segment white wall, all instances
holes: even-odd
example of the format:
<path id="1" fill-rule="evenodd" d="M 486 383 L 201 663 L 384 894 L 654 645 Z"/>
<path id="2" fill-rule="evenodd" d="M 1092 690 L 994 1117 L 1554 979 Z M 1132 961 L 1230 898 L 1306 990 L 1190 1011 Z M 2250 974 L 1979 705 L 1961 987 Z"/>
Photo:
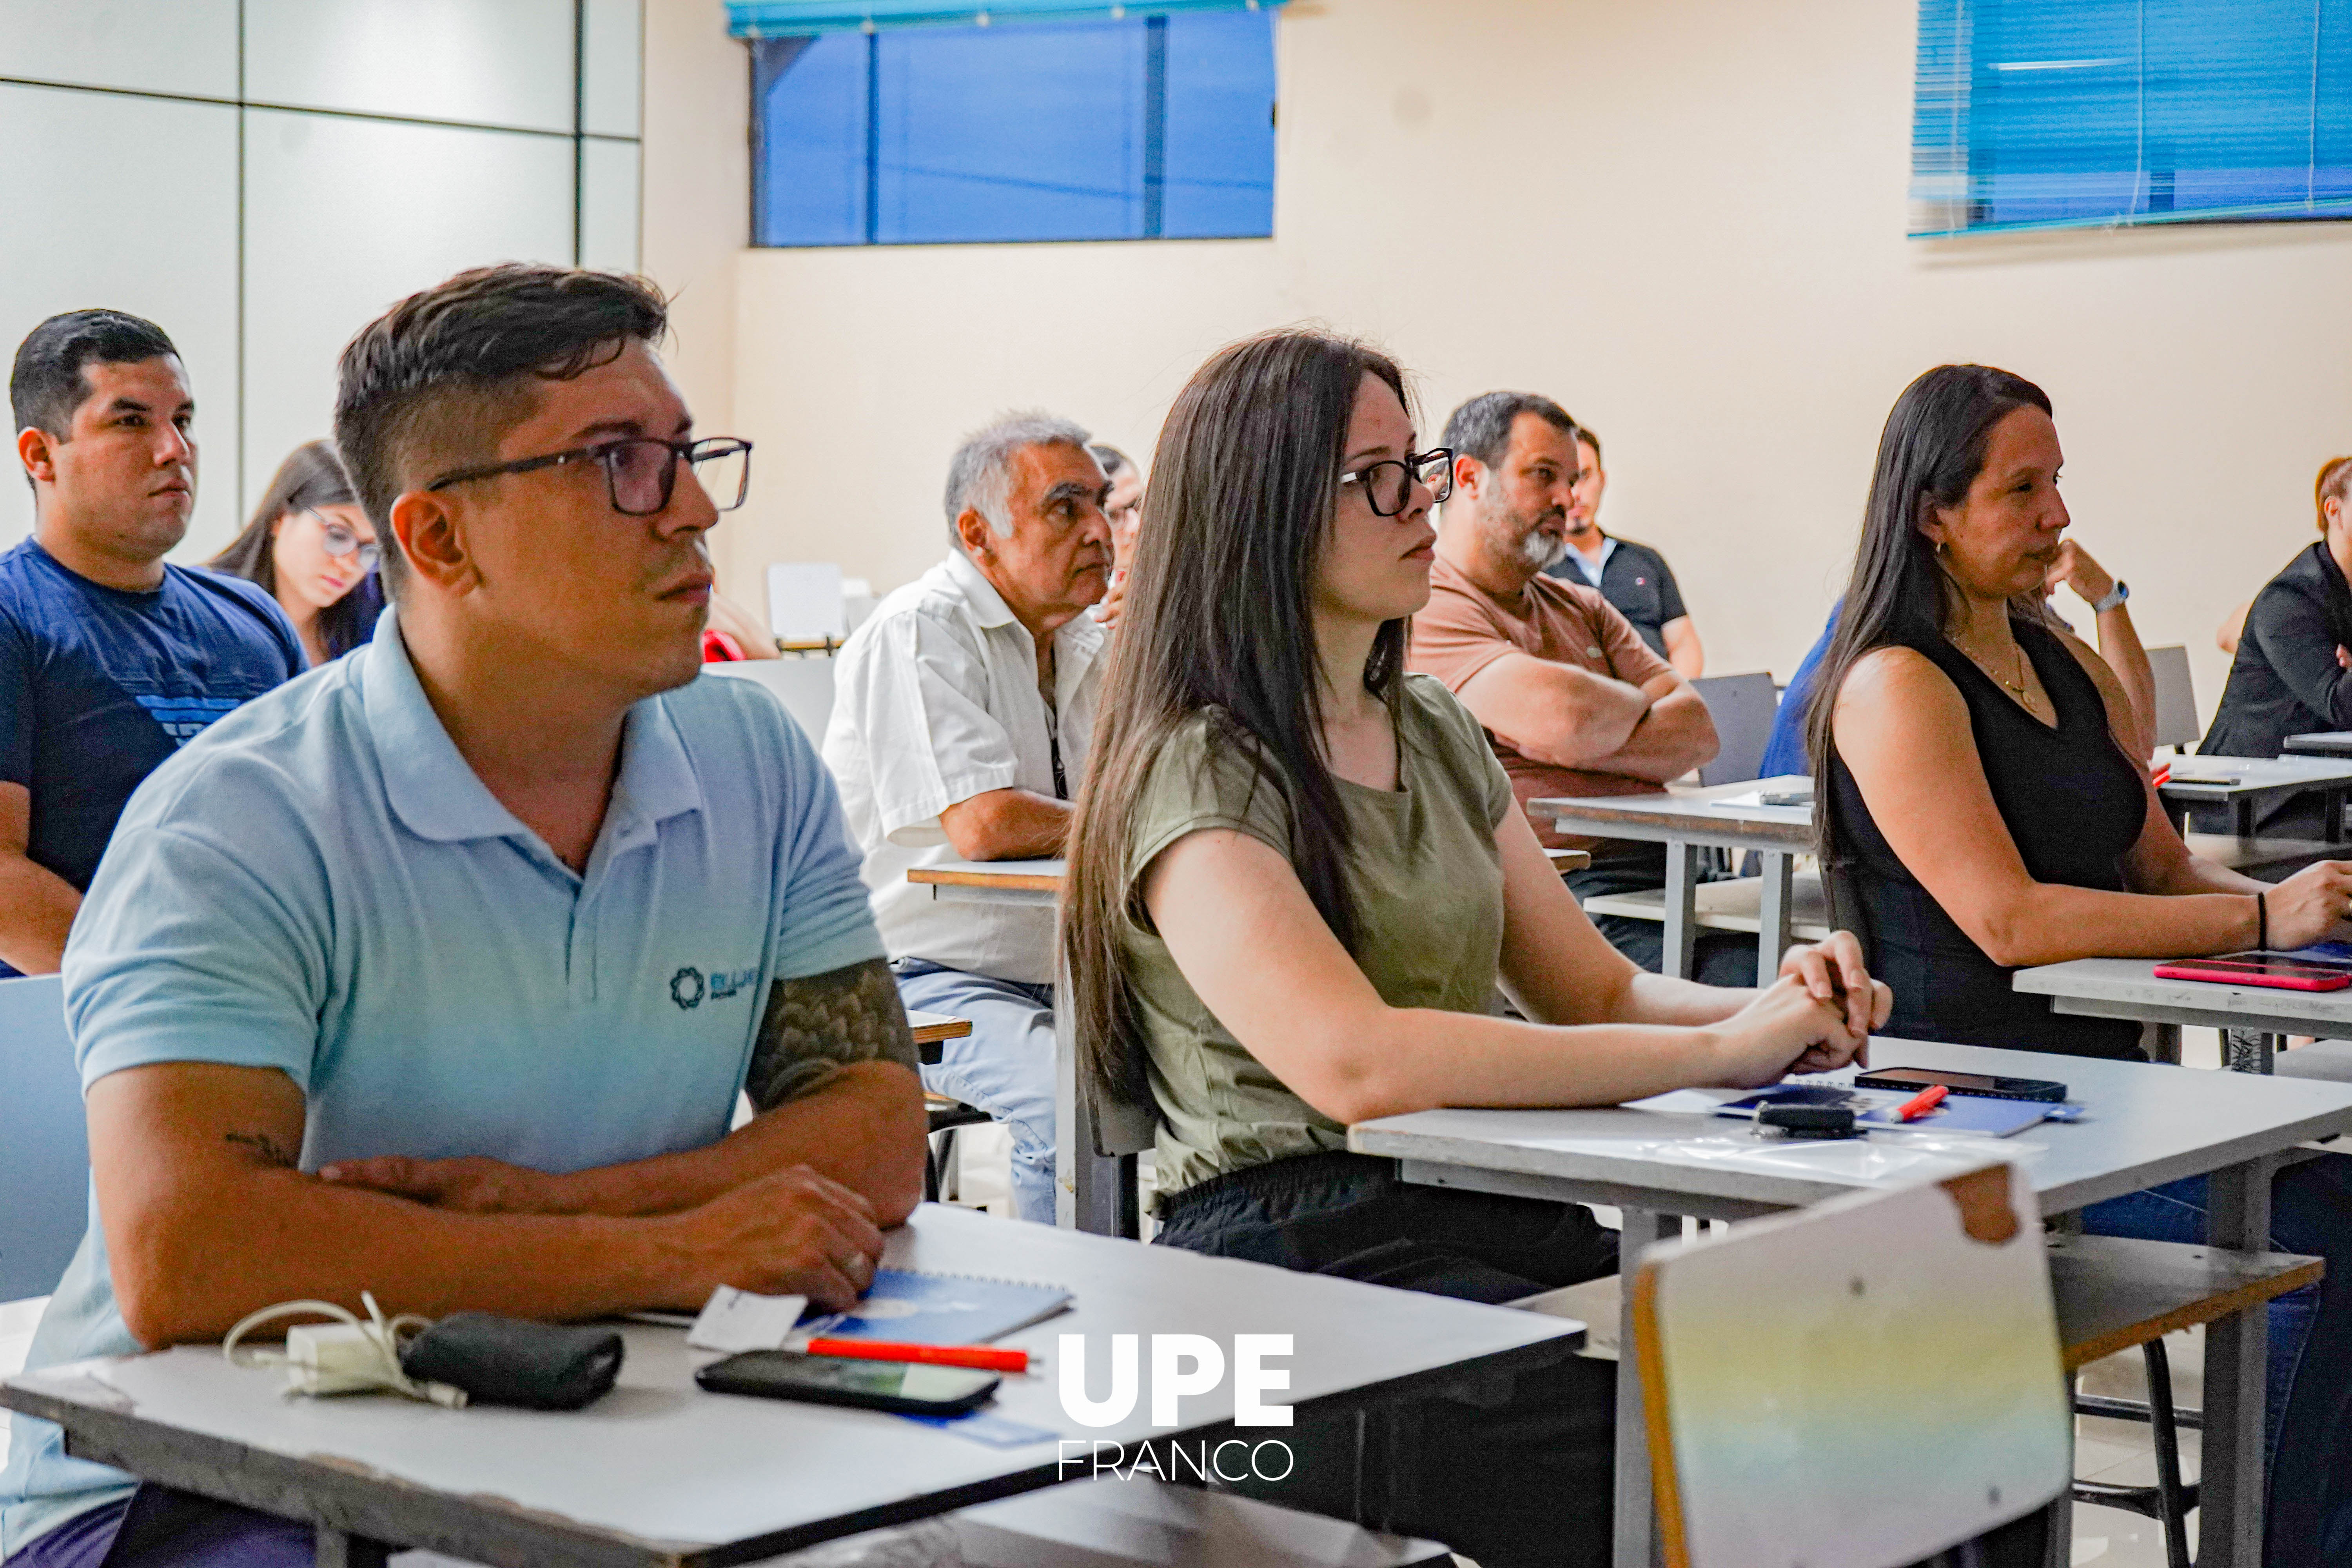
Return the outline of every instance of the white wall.
<path id="1" fill-rule="evenodd" d="M 639 246 L 639 0 L 0 0 L 0 75 L 41 84 L 0 82 L 0 349 L 9 353 L 36 322 L 57 311 L 103 304 L 154 319 L 183 349 L 197 399 L 201 463 L 196 513 L 176 559 L 203 560 L 232 536 L 290 448 L 330 432 L 336 358 L 348 338 L 395 300 L 465 267 L 517 258 L 635 268 Z M 15 479 L 0 484 L 0 546 L 30 530 L 30 495 Z"/>
<path id="2" fill-rule="evenodd" d="M 2352 448 L 2352 383 L 2339 364 L 2352 335 L 2352 227 L 2271 226 L 1913 243 L 1903 238 L 1916 8 L 1903 0 L 1300 0 L 1284 13 L 1276 234 L 1272 241 L 744 252 L 736 277 L 734 430 L 757 441 L 752 503 L 721 532 L 729 590 L 757 603 L 759 568 L 770 559 L 829 559 L 886 588 L 920 572 L 941 550 L 937 490 L 957 436 L 1003 406 L 1045 403 L 1147 452 L 1166 404 L 1203 355 L 1235 334 L 1311 317 L 1378 338 L 1421 374 L 1428 437 L 1461 397 L 1505 384 L 1549 391 L 1603 434 L 1613 480 L 1603 521 L 1669 552 L 1719 671 L 1793 668 L 1843 580 L 1884 414 L 1911 376 L 1946 359 L 1989 360 L 2042 381 L 2056 402 L 2079 537 L 2135 585 L 2134 609 L 2147 641 L 2189 643 L 2208 709 L 2224 673 L 2211 627 L 2310 537 L 2308 483 L 2322 458 Z M 650 77 L 648 126 L 694 115 Z"/>

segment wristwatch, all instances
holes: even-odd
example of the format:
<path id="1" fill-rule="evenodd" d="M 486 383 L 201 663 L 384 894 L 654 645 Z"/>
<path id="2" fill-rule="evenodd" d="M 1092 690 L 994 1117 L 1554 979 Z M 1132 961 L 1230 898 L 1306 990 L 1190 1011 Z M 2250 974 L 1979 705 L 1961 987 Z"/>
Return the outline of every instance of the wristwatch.
<path id="1" fill-rule="evenodd" d="M 2094 614 L 2104 614 L 2125 604 L 2130 595 L 2128 584 L 2119 578 L 2111 592 L 2093 605 Z"/>

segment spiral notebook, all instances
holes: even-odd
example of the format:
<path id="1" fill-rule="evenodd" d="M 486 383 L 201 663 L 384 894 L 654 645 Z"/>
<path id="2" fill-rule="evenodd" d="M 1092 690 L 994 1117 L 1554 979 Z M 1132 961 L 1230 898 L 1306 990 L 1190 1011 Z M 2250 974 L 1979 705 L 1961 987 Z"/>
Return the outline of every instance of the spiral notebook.
<path id="1" fill-rule="evenodd" d="M 820 1334 L 838 1338 L 859 1338 L 921 1344 L 970 1344 L 988 1342 L 1044 1321 L 1065 1310 L 1073 1299 L 1070 1290 L 1054 1286 L 965 1276 L 886 1268 L 877 1270 L 864 1300 L 849 1313 L 804 1315 L 795 1329 L 795 1338 Z"/>

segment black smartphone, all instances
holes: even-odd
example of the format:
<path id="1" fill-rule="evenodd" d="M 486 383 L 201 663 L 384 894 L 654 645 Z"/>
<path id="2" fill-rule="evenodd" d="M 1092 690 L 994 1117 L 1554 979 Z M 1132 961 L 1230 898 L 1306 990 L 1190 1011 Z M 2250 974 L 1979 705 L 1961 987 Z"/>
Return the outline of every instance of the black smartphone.
<path id="1" fill-rule="evenodd" d="M 779 1351 L 757 1351 L 736 1354 L 703 1367 L 696 1374 L 697 1384 L 707 1391 L 938 1415 L 969 1412 L 990 1397 L 1002 1381 L 995 1373 L 963 1368 L 806 1355 Z"/>
<path id="2" fill-rule="evenodd" d="M 2066 1099 L 2067 1085 L 2057 1081 L 1914 1068 L 1873 1068 L 1857 1075 L 1853 1082 L 1858 1087 L 1916 1090 L 1940 1084 L 1954 1094 L 2001 1099 L 2057 1102 Z"/>

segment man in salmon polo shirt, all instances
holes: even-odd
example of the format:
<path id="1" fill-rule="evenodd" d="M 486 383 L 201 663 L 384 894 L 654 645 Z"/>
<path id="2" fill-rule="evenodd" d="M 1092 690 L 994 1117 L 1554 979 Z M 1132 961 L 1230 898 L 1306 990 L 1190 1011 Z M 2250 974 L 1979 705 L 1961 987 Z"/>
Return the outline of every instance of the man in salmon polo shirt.
<path id="1" fill-rule="evenodd" d="M 1541 797 L 1649 794 L 1713 758 L 1719 745 L 1712 721 L 1696 689 L 1592 587 L 1544 575 L 1563 555 L 1579 463 L 1577 426 L 1559 404 L 1538 395 L 1497 391 L 1471 399 L 1448 418 L 1444 445 L 1454 452 L 1454 491 L 1444 508 L 1428 607 L 1412 620 L 1409 668 L 1438 677 L 1478 717 L 1522 804 Z M 1579 899 L 1664 887 L 1665 850 L 1658 844 L 1564 837 L 1540 816 L 1533 824 L 1547 847 L 1589 849 L 1593 864 L 1567 879 Z M 1757 963 L 1752 936 L 1708 932 L 1696 942 L 1693 974 L 1708 984 L 1752 985 Z M 1602 914 L 1594 922 L 1620 951 L 1654 973 L 1662 967 L 1662 923 Z"/>

